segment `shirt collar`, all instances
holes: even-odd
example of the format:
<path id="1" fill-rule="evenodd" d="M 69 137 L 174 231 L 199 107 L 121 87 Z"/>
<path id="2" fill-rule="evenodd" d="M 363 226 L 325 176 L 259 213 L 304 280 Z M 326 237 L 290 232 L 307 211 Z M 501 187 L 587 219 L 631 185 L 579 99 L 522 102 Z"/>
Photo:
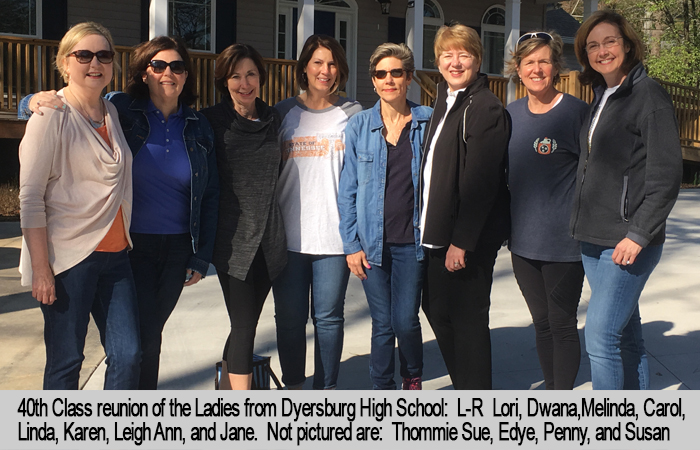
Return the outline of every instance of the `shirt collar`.
<path id="1" fill-rule="evenodd" d="M 159 109 L 155 106 L 151 99 L 149 99 L 148 102 L 146 109 L 146 112 L 150 114 L 158 113 L 162 114 Z M 172 114 L 172 116 L 181 117 L 183 117 L 183 108 L 181 104 L 180 104 L 176 113 Z"/>

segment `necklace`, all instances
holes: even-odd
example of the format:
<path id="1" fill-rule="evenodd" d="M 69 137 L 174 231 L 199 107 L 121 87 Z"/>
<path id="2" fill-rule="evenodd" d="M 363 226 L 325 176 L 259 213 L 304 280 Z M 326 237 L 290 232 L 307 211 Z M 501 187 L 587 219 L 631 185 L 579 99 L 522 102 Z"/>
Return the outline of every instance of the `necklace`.
<path id="1" fill-rule="evenodd" d="M 92 118 L 82 104 L 78 97 L 73 94 L 72 91 L 68 91 L 78 104 L 79 107 L 78 110 L 81 115 L 88 120 L 90 124 L 93 128 L 97 129 L 104 126 L 105 120 L 105 113 L 104 104 L 100 98 L 101 119 L 97 121 L 92 119 Z"/>

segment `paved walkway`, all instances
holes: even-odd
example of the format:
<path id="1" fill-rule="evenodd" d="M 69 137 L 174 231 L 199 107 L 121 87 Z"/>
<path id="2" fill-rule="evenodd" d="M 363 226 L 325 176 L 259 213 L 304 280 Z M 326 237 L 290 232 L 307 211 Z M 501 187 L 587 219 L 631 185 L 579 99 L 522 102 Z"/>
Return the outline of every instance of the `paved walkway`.
<path id="1" fill-rule="evenodd" d="M 661 262 L 650 279 L 641 299 L 641 310 L 653 389 L 700 389 L 700 239 L 700 190 L 683 190 L 668 223 L 668 237 Z M 159 387 L 163 389 L 213 389 L 214 362 L 219 360 L 228 330 L 228 319 L 216 276 L 210 276 L 195 286 L 186 288 L 165 330 Z M 19 254 L 19 226 L 15 223 L 0 223 L 0 348 L 0 389 L 40 389 L 44 362 L 42 334 L 43 320 L 39 309 L 27 289 L 20 286 L 16 267 Z M 508 250 L 502 249 L 495 268 L 491 313 L 494 389 L 542 389 L 542 379 L 535 348 L 534 331 L 528 311 L 513 277 Z M 371 323 L 361 283 L 351 278 L 346 301 L 345 342 L 338 385 L 339 389 L 371 389 L 368 373 Z M 433 334 L 422 315 L 425 348 L 424 389 L 452 389 Z M 81 378 L 84 389 L 101 389 L 104 371 L 103 354 L 93 327 L 91 329 L 86 350 L 86 360 Z M 273 356 L 272 368 L 280 375 L 276 352 L 273 303 L 270 295 L 263 311 L 256 341 L 256 353 Z M 576 385 L 578 389 L 590 389 L 590 368 L 585 349 Z M 579 327 L 582 340 L 590 291 L 586 284 L 579 310 Z M 313 371 L 313 332 L 308 326 L 307 374 Z M 311 382 L 309 378 L 304 388 L 310 388 Z"/>

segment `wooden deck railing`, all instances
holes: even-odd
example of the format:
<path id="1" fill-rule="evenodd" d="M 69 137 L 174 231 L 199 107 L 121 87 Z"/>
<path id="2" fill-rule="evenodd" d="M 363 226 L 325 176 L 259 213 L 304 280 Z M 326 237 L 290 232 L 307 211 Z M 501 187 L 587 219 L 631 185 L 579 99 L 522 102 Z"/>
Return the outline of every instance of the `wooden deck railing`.
<path id="1" fill-rule="evenodd" d="M 58 41 L 18 38 L 0 37 L 0 113 L 16 113 L 19 101 L 22 97 L 40 90 L 61 89 L 65 84 L 53 65 L 58 46 Z M 294 68 L 296 61 L 273 59 L 265 59 L 268 75 L 265 85 L 261 91 L 261 98 L 270 105 L 296 94 L 297 88 L 294 77 Z M 214 105 L 220 100 L 221 93 L 216 91 L 214 81 L 215 60 L 218 55 L 208 53 L 190 52 L 194 71 L 189 75 L 197 78 L 196 89 L 198 97 L 194 107 L 198 109 Z M 128 83 L 128 68 L 133 47 L 117 46 L 115 60 L 122 69 L 116 71 L 114 77 L 106 89 L 107 92 L 115 90 L 123 91 Z"/>
<path id="2" fill-rule="evenodd" d="M 19 101 L 22 97 L 39 90 L 60 89 L 65 84 L 53 66 L 53 59 L 57 51 L 58 41 L 11 37 L 0 37 L 0 116 L 11 117 L 16 114 Z M 700 89 L 656 80 L 671 94 L 680 126 L 680 133 L 685 159 L 700 161 Z M 298 87 L 294 73 L 295 60 L 265 59 L 268 76 L 260 95 L 263 100 L 271 105 L 296 94 Z M 199 109 L 213 105 L 220 100 L 221 93 L 217 91 L 214 85 L 215 54 L 192 52 L 193 69 L 198 97 L 194 107 Z M 121 68 L 107 87 L 107 91 L 124 90 L 128 82 L 128 69 L 132 47 L 117 46 L 116 60 Z M 417 71 L 416 81 L 421 87 L 421 104 L 431 105 L 436 95 L 436 84 L 443 79 L 438 71 Z M 578 81 L 578 72 L 573 71 L 562 76 L 556 88 L 590 103 L 593 97 L 590 87 L 581 85 Z M 508 79 L 497 76 L 489 76 L 489 85 L 494 94 L 505 103 Z M 524 86 L 518 82 L 516 86 L 516 98 L 522 98 L 526 93 Z M 6 134 L 0 133 L 1 137 L 17 134 L 8 129 Z"/>

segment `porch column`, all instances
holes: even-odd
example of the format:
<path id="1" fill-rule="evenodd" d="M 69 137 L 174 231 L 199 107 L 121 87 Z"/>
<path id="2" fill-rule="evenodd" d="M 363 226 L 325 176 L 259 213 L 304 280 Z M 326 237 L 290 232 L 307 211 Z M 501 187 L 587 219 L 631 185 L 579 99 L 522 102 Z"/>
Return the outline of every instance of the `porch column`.
<path id="1" fill-rule="evenodd" d="M 149 39 L 152 39 L 158 36 L 164 35 L 168 35 L 167 25 L 168 9 L 168 0 L 151 0 L 149 10 Z"/>
<path id="2" fill-rule="evenodd" d="M 521 4 L 520 0 L 506 0 L 506 22 L 505 26 L 506 38 L 504 49 L 504 62 L 509 60 L 511 58 L 511 54 L 515 49 L 517 41 L 520 36 L 520 10 Z M 516 85 L 514 81 L 510 80 L 507 86 L 506 101 L 507 105 L 516 99 Z"/>
<path id="3" fill-rule="evenodd" d="M 423 22 L 424 0 L 409 1 L 406 16 L 406 44 L 413 51 L 416 70 L 422 70 L 423 54 Z M 420 94 L 421 88 L 416 83 L 412 83 L 409 88 L 407 95 L 408 99 L 416 103 L 420 103 Z"/>
<path id="4" fill-rule="evenodd" d="M 298 0 L 299 19 L 297 26 L 297 45 L 296 54 L 298 59 L 303 48 L 304 44 L 309 37 L 314 34 L 314 0 Z"/>
<path id="5" fill-rule="evenodd" d="M 584 20 L 588 18 L 592 13 L 598 10 L 598 0 L 584 0 L 584 7 L 583 18 Z"/>

